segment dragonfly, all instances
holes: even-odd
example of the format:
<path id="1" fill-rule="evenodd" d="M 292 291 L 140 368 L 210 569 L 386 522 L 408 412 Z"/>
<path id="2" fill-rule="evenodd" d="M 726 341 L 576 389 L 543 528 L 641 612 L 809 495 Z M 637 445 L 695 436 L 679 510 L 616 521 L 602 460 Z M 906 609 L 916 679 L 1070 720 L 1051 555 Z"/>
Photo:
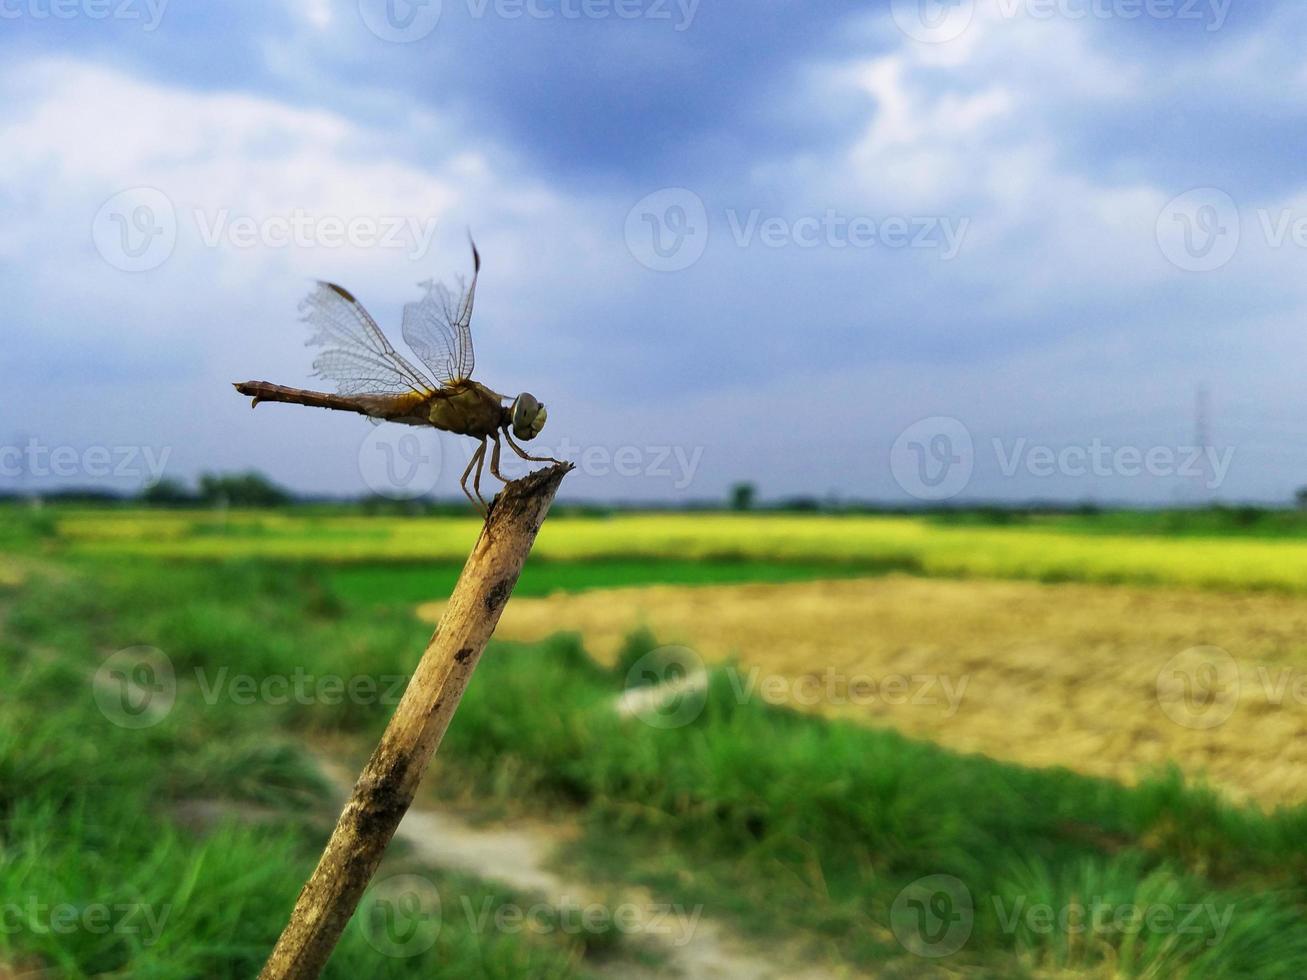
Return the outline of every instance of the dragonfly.
<path id="1" fill-rule="evenodd" d="M 436 428 L 480 441 L 460 479 L 461 489 L 484 516 L 490 510 L 479 489 L 488 445 L 492 444 L 490 471 L 501 482 L 501 437 L 523 460 L 559 464 L 552 458 L 531 455 L 513 439 L 529 442 L 540 434 L 547 420 L 546 406 L 526 391 L 511 399 L 470 378 L 476 365 L 470 326 L 482 257 L 472 242 L 473 276 L 470 285 L 459 279 L 457 292 L 431 280 L 419 284 L 426 292 L 421 300 L 404 305 L 402 321 L 403 338 L 426 370 L 418 367 L 395 348 L 353 293 L 332 282 L 318 281 L 314 290 L 300 304 L 302 319 L 313 331 L 307 345 L 323 348 L 314 361 L 315 376 L 336 382 L 336 394 L 255 381 L 234 383 L 239 393 L 253 398 L 253 408 L 264 402 L 280 402 L 357 413 L 373 420 Z M 467 487 L 472 475 L 473 491 Z"/>

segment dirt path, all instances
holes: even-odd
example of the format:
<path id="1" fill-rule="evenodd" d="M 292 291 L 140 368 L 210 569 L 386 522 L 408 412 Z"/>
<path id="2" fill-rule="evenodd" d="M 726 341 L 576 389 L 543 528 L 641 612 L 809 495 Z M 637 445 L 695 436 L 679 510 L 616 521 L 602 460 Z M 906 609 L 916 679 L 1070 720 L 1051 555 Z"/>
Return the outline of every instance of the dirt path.
<path id="1" fill-rule="evenodd" d="M 395 837 L 410 846 L 418 860 L 431 866 L 460 871 L 536 896 L 558 908 L 596 903 L 610 909 L 625 903 L 643 910 L 658 910 L 667 906 L 643 888 L 625 887 L 619 891 L 560 874 L 549 866 L 556 848 L 572 834 L 567 826 L 515 820 L 512 825 L 478 826 L 455 814 L 414 803 L 399 826 Z M 626 960 L 613 964 L 587 963 L 587 968 L 600 975 L 645 980 L 682 977 L 691 980 L 830 980 L 855 974 L 818 969 L 769 948 L 765 953 L 753 950 L 718 923 L 707 920 L 694 909 L 669 909 L 667 915 L 640 915 L 641 928 L 632 937 L 657 955 L 659 968 L 637 966 Z M 344 800 L 353 787 L 354 774 L 337 760 L 319 754 L 318 763 Z"/>

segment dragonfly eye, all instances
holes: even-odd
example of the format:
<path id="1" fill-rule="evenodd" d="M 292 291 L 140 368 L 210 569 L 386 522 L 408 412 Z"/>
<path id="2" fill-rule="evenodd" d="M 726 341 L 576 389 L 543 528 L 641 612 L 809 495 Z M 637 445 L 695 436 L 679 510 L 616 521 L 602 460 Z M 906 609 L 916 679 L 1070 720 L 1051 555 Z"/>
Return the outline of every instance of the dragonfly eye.
<path id="1" fill-rule="evenodd" d="M 511 411 L 511 418 L 514 435 L 523 440 L 529 440 L 538 436 L 544 426 L 547 416 L 546 408 L 533 396 L 528 393 L 522 393 L 514 400 Z"/>

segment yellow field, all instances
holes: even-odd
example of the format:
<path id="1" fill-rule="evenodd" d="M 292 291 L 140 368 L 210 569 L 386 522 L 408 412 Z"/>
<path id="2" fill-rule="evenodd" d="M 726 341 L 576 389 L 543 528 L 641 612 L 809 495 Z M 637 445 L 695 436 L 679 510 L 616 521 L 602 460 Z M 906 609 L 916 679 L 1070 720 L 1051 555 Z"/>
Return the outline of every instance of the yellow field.
<path id="1" fill-rule="evenodd" d="M 581 559 L 616 556 L 711 557 L 729 556 L 765 560 L 907 561 L 926 574 L 1103 582 L 1128 582 L 1307 592 L 1307 540 L 1093 535 L 1046 529 L 943 526 L 908 517 L 638 514 L 601 519 L 554 517 L 544 527 L 534 553 L 539 557 Z M 205 512 L 67 512 L 58 518 L 58 535 L 86 553 L 216 558 L 242 556 L 334 560 L 463 559 L 480 530 L 477 518 L 384 518 Z"/>
<path id="2" fill-rule="evenodd" d="M 1170 760 L 1235 796 L 1269 805 L 1307 801 L 1307 600 L 1281 595 L 1232 595 L 1186 590 L 1011 582 L 951 581 L 893 576 L 879 579 L 709 587 L 656 586 L 513 600 L 507 608 L 497 636 L 527 640 L 566 630 L 580 631 L 593 654 L 610 660 L 631 628 L 646 624 L 663 643 L 685 642 L 710 662 L 738 655 L 744 678 L 757 696 L 893 727 L 953 748 L 1036 766 L 1058 765 L 1128 781 Z M 438 619 L 440 603 L 421 608 L 424 619 Z"/>

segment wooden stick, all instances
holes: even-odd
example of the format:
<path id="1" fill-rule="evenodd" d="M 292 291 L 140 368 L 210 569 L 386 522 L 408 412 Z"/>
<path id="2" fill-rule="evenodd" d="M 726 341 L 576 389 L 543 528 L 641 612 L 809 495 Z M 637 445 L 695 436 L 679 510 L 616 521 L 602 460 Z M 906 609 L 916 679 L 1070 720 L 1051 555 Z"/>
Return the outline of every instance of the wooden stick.
<path id="1" fill-rule="evenodd" d="M 561 463 L 509 483 L 495 500 L 487 522 L 457 582 L 447 608 L 412 677 L 379 744 L 362 773 L 317 866 L 300 893 L 288 923 L 259 976 L 264 980 L 310 980 L 318 977 L 368 885 L 393 834 L 412 801 L 421 778 L 434 755 L 516 582 L 563 477 L 573 466 Z"/>

